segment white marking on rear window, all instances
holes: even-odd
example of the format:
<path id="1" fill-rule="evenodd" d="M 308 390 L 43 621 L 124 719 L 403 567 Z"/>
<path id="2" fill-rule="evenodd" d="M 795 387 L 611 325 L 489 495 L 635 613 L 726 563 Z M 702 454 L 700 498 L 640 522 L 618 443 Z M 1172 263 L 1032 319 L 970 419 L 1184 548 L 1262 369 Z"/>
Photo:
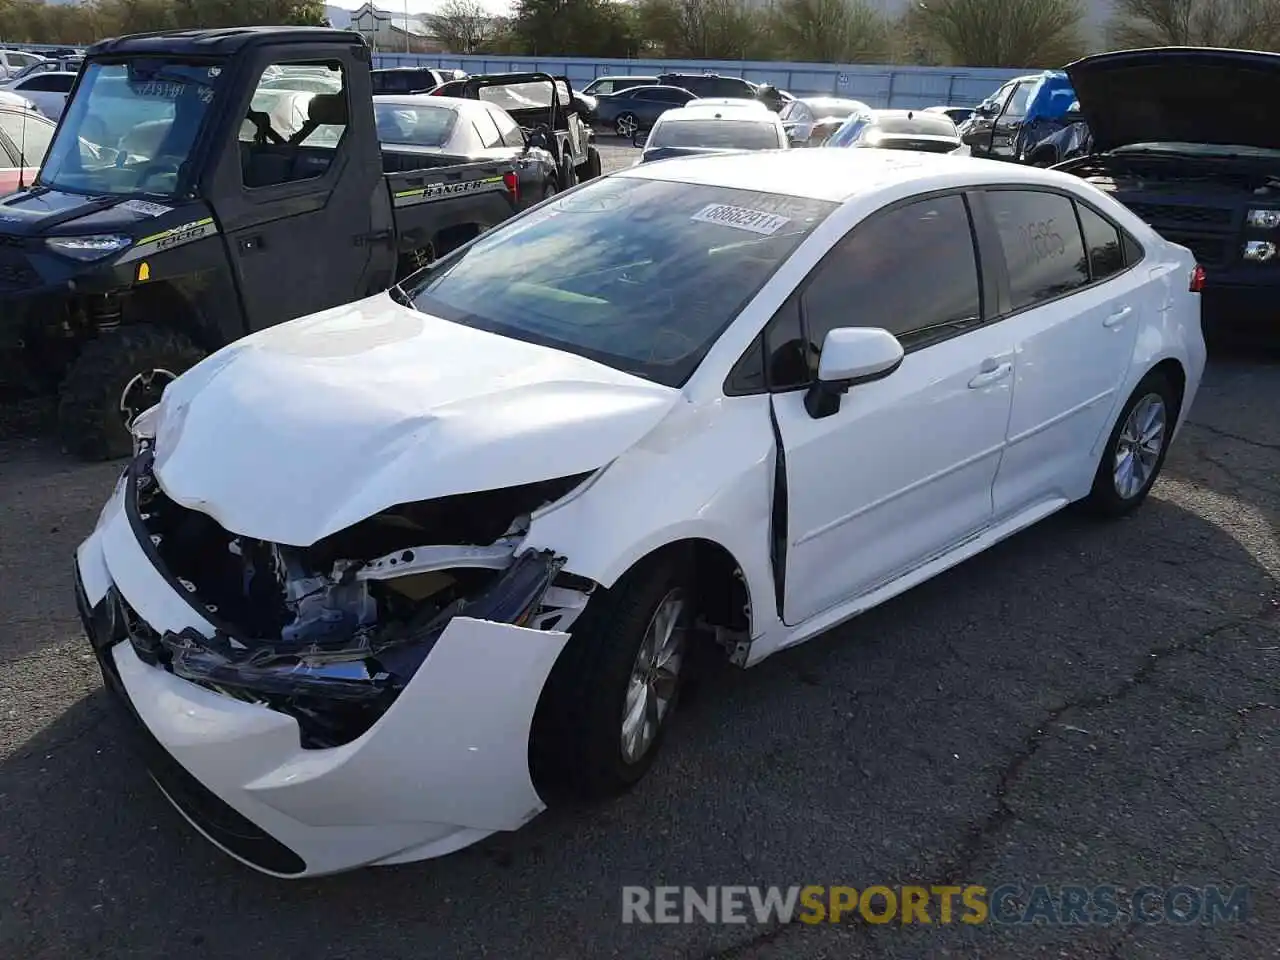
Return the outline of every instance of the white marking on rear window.
<path id="1" fill-rule="evenodd" d="M 723 204 L 710 204 L 693 214 L 690 220 L 723 225 L 763 235 L 773 235 L 792 219 L 763 211 Z"/>

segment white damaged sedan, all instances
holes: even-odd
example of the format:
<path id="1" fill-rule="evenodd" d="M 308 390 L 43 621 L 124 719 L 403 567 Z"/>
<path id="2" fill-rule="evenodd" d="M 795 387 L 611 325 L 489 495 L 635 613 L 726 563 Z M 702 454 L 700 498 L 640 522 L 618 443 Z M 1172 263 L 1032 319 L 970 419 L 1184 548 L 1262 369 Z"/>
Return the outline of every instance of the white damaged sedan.
<path id="1" fill-rule="evenodd" d="M 216 353 L 176 380 L 134 426 L 138 449 L 77 557 L 77 602 L 94 650 L 160 789 L 198 830 L 232 856 L 269 875 L 299 877 L 434 857 L 524 824 L 559 797 L 603 797 L 634 784 L 653 759 L 696 651 L 717 652 L 746 667 L 900 593 L 1076 500 L 1112 517 L 1141 504 L 1194 397 L 1204 365 L 1196 261 L 1105 195 L 1073 176 L 985 161 L 888 151 L 788 151 L 676 159 L 592 181 L 531 209 L 378 296 L 259 332 Z"/>

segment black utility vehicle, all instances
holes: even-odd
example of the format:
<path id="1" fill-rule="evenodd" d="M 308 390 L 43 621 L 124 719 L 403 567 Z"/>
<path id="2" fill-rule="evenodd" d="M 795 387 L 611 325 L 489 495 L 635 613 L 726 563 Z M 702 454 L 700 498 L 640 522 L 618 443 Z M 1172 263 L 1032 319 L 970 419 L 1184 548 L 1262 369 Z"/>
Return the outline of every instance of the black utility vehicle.
<path id="1" fill-rule="evenodd" d="M 471 76 L 446 83 L 431 91 L 432 95 L 481 100 L 493 103 L 508 113 L 523 128 L 529 145 L 546 150 L 555 157 L 560 173 L 559 188 L 563 190 L 601 174 L 602 164 L 598 149 L 591 143 L 591 132 L 582 114 L 586 108 L 580 104 L 567 77 L 537 72 Z"/>
<path id="2" fill-rule="evenodd" d="M 1280 54 L 1226 49 L 1168 47 L 1114 52 L 1084 58 L 1065 67 L 1092 140 L 1089 154 L 1062 162 L 1053 168 L 1080 176 L 1113 195 L 1165 237 L 1193 250 L 1205 274 L 1202 302 L 1206 338 L 1241 339 L 1280 345 L 1280 131 L 1271 115 L 1280 91 Z"/>
<path id="3" fill-rule="evenodd" d="M 327 28 L 259 27 L 158 33 L 108 40 L 91 47 L 40 173 L 29 188 L 0 200 L 0 380 L 60 391 L 59 418 L 65 446 L 87 459 L 109 458 L 130 452 L 128 421 L 158 400 L 163 386 L 207 353 L 258 329 L 374 294 L 429 260 L 468 241 L 513 214 L 516 179 L 512 162 L 465 163 L 381 149 L 376 132 L 370 87 L 370 49 L 358 33 Z"/>

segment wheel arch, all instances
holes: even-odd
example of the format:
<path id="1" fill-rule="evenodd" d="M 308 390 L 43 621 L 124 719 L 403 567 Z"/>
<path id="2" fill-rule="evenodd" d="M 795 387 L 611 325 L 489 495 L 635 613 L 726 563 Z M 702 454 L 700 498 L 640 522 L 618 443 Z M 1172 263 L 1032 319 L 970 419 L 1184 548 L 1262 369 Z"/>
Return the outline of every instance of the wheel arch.
<path id="1" fill-rule="evenodd" d="M 188 336 L 202 351 L 213 352 L 244 332 L 223 331 L 202 307 L 197 297 L 179 283 L 163 280 L 139 285 L 130 291 L 123 312 L 123 321 L 130 326 L 146 324 L 170 329 Z"/>

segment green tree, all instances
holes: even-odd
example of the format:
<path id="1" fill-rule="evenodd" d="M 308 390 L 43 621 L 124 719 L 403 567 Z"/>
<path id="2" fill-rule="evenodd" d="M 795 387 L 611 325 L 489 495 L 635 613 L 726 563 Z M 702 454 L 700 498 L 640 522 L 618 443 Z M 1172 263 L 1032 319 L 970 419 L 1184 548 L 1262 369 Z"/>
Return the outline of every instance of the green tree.
<path id="1" fill-rule="evenodd" d="M 626 57 L 634 55 L 637 48 L 630 9 L 624 4 L 606 0 L 519 0 L 511 26 L 513 45 L 521 52 L 531 55 Z"/>
<path id="2" fill-rule="evenodd" d="M 642 0 L 636 10 L 637 29 L 655 54 L 675 58 L 730 59 L 768 59 L 776 50 L 770 35 L 767 12 L 746 5 L 740 0 Z"/>
<path id="3" fill-rule="evenodd" d="M 971 66 L 1052 68 L 1072 60 L 1084 52 L 1080 28 L 1084 13 L 1080 0 L 919 0 L 916 12 L 923 33 L 943 50 L 951 63 Z"/>
<path id="4" fill-rule="evenodd" d="M 436 39 L 441 42 L 447 51 L 465 54 L 476 53 L 492 36 L 496 27 L 493 18 L 477 0 L 448 0 L 437 13 L 426 17 L 426 22 Z"/>
<path id="5" fill-rule="evenodd" d="M 1114 0 L 1114 17 L 1109 27 L 1109 36 L 1114 45 L 1121 48 L 1172 45 L 1216 46 L 1274 50 L 1280 49 L 1280 0 Z"/>
<path id="6" fill-rule="evenodd" d="M 889 58 L 889 27 L 885 17 L 861 0 L 781 0 L 771 10 L 770 25 L 784 57 L 794 60 L 833 63 L 884 62 Z"/>

